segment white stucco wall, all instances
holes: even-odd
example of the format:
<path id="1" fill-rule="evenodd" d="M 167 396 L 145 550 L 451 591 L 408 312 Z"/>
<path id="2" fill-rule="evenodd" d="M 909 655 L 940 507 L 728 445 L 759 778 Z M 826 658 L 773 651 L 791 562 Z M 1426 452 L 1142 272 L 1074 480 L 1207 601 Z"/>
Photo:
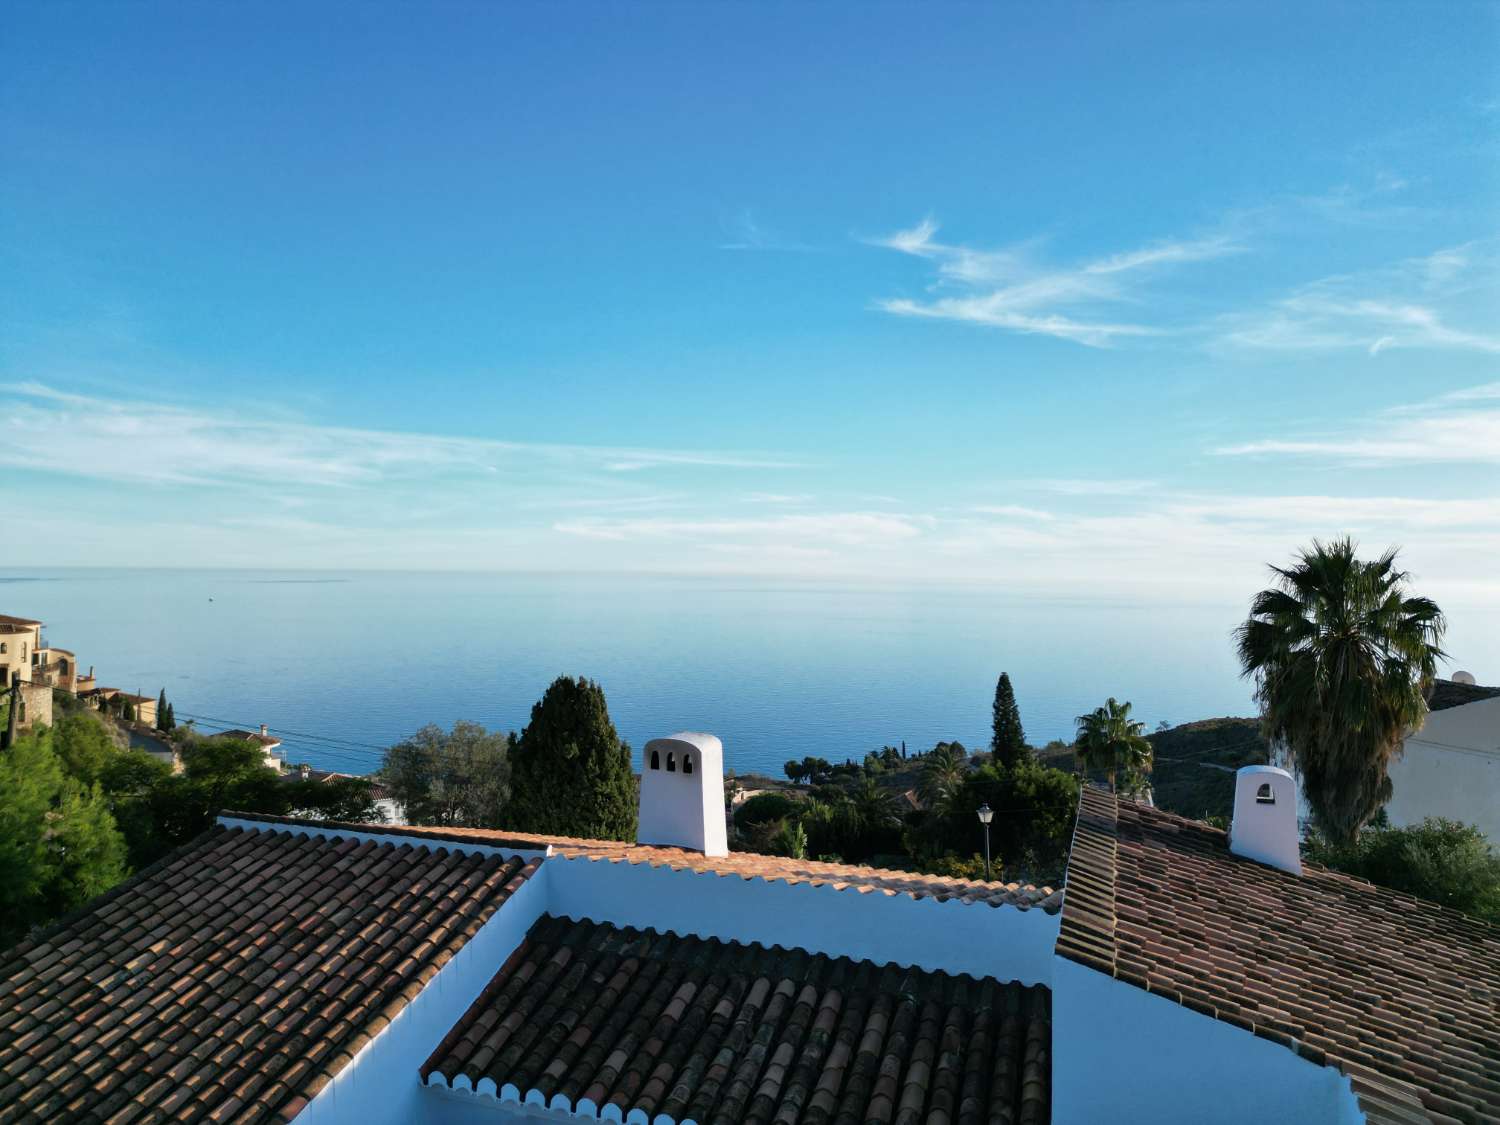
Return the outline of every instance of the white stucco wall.
<path id="1" fill-rule="evenodd" d="M 1388 767 L 1394 795 L 1385 808 L 1393 825 L 1402 826 L 1418 823 L 1426 817 L 1439 816 L 1476 825 L 1500 849 L 1500 697 L 1430 713 L 1422 729 L 1406 741 L 1404 753 Z"/>
<path id="2" fill-rule="evenodd" d="M 1054 1125 L 1090 1125 L 1103 1121 L 1231 1125 L 1313 1125 L 1355 1125 L 1365 1120 L 1346 1078 L 1334 1068 L 1312 1064 L 1288 1049 L 1059 956 L 1052 972 L 1053 1029 L 1052 1080 Z"/>
<path id="3" fill-rule="evenodd" d="M 1061 916 L 1034 909 L 990 906 L 819 886 L 559 856 L 553 856 L 544 866 L 549 877 L 550 914 L 729 940 L 802 948 L 833 955 L 918 966 L 923 969 L 1048 984 Z"/>

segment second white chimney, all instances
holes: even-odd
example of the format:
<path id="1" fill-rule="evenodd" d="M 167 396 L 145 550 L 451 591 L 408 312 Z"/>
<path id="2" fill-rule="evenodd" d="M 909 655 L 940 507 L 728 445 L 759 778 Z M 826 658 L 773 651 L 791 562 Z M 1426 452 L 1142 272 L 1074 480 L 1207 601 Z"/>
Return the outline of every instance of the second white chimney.
<path id="1" fill-rule="evenodd" d="M 721 741 L 709 733 L 685 732 L 649 741 L 644 748 L 640 792 L 637 843 L 676 846 L 715 856 L 728 855 L 723 776 L 723 750 Z"/>
<path id="2" fill-rule="evenodd" d="M 1241 767 L 1236 773 L 1233 817 L 1230 830 L 1229 847 L 1235 854 L 1296 874 L 1301 875 L 1297 785 L 1293 775 L 1284 769 L 1263 765 Z"/>

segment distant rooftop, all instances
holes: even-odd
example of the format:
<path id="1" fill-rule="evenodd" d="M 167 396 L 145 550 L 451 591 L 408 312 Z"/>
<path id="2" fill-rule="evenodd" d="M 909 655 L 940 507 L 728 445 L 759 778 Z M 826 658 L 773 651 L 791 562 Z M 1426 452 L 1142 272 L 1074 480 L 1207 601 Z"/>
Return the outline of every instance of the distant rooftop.
<path id="1" fill-rule="evenodd" d="M 25 631 L 29 631 L 29 627 L 41 626 L 43 622 L 16 616 L 0 614 L 0 625 L 22 627 L 27 627 Z"/>
<path id="2" fill-rule="evenodd" d="M 1446 679 L 1438 679 L 1434 683 L 1428 702 L 1429 711 L 1436 711 L 1448 709 L 1492 698 L 1500 697 L 1500 687 L 1472 684 Z"/>

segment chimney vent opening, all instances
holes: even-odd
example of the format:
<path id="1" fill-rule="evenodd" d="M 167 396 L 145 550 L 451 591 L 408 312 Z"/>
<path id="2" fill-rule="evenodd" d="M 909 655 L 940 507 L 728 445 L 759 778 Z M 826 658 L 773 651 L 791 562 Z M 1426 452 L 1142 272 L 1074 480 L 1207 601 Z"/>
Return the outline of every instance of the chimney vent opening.
<path id="1" fill-rule="evenodd" d="M 683 761 L 683 773 L 690 776 L 693 772 L 693 764 L 691 755 L 686 755 L 685 753 Z"/>
<path id="2" fill-rule="evenodd" d="M 650 768 L 653 770 L 661 770 L 660 754 L 659 751 L 653 750 L 650 757 Z"/>
<path id="3" fill-rule="evenodd" d="M 669 751 L 666 760 L 666 768 L 667 772 L 676 772 L 676 766 L 675 753 Z"/>
<path id="4" fill-rule="evenodd" d="M 1276 800 L 1273 788 L 1269 783 L 1264 783 L 1258 789 L 1256 795 L 1256 802 L 1259 804 L 1275 804 Z"/>

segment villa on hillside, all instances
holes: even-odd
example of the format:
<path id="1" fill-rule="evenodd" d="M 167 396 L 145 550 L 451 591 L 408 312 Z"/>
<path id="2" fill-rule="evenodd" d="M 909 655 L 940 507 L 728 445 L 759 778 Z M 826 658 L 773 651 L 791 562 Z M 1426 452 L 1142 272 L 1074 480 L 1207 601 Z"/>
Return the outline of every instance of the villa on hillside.
<path id="1" fill-rule="evenodd" d="M 37 725 L 51 725 L 53 719 L 52 690 L 56 689 L 75 694 L 87 694 L 95 689 L 93 670 L 81 675 L 75 654 L 68 650 L 49 646 L 42 635 L 43 623 L 37 620 L 0 614 L 0 689 L 19 687 L 18 729 L 24 730 Z"/>
<path id="2" fill-rule="evenodd" d="M 209 833 L 0 957 L 0 1119 L 482 1125 L 510 1121 L 877 1123 L 1044 1123 L 1486 1122 L 1500 1118 L 1500 930 L 1423 901 L 1300 862 L 1294 777 L 1267 765 L 1239 771 L 1230 833 L 1094 789 L 1084 791 L 1063 891 L 726 851 L 721 743 L 711 735 L 685 733 L 647 743 L 636 842 L 597 841 L 490 831 L 343 824 L 224 813 Z"/>
<path id="3" fill-rule="evenodd" d="M 1470 674 L 1458 671 L 1450 680 L 1437 680 L 1428 703 L 1429 713 L 1422 727 L 1405 741 L 1403 753 L 1388 767 L 1394 795 L 1385 808 L 1392 825 L 1402 826 L 1418 823 L 1426 817 L 1439 816 L 1476 825 L 1488 839 L 1500 847 L 1500 687 L 1480 686 Z"/>
<path id="4" fill-rule="evenodd" d="M 267 724 L 261 724 L 258 733 L 239 729 L 231 729 L 219 732 L 214 737 L 254 743 L 259 746 L 262 752 L 265 765 L 279 773 L 285 769 L 284 759 L 278 752 L 282 744 L 281 739 L 271 736 Z"/>

